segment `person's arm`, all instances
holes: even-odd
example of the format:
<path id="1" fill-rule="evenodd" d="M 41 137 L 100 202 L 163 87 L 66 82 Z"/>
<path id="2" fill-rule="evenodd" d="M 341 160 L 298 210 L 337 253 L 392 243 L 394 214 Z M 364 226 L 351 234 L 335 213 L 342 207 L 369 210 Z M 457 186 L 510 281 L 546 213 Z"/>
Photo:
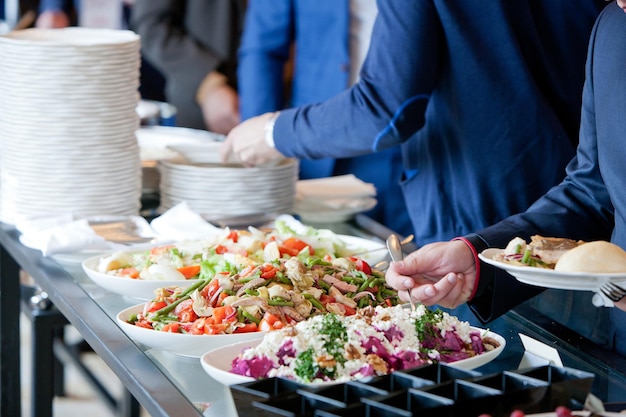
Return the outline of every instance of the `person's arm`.
<path id="1" fill-rule="evenodd" d="M 369 51 L 362 68 L 360 81 L 351 88 L 322 103 L 283 111 L 275 123 L 274 134 L 276 149 L 287 156 L 293 156 L 305 159 L 334 158 L 356 156 L 388 148 L 397 145 L 411 137 L 424 124 L 426 105 L 441 73 L 441 65 L 445 42 L 439 16 L 431 1 L 419 0 L 408 2 L 400 0 L 386 0 L 378 3 L 379 10 L 373 30 Z"/>
<path id="2" fill-rule="evenodd" d="M 210 130 L 226 133 L 235 124 L 239 121 L 238 98 L 234 87 L 236 83 L 234 71 L 234 51 L 239 41 L 239 24 L 237 20 L 243 14 L 239 11 L 239 3 L 233 6 L 233 1 L 219 1 L 205 2 L 197 0 L 137 0 L 133 6 L 131 17 L 131 28 L 142 37 L 142 53 L 167 79 L 167 99 L 178 107 L 181 119 L 200 112 Z"/>
<path id="3" fill-rule="evenodd" d="M 294 38 L 294 0 L 255 0 L 250 2 L 247 9 L 244 30 L 238 56 L 238 89 L 240 96 L 240 111 L 243 120 L 268 112 L 279 110 L 284 107 L 284 87 L 285 65 L 289 58 L 291 45 Z"/>
<path id="4" fill-rule="evenodd" d="M 408 2 L 401 0 L 386 0 L 378 4 L 379 11 L 372 35 L 369 52 L 361 71 L 361 80 L 352 87 L 324 102 L 281 111 L 275 122 L 273 131 L 274 147 L 268 147 L 265 138 L 264 121 L 269 120 L 269 113 L 250 119 L 233 129 L 223 146 L 221 153 L 224 161 L 234 157 L 246 164 L 252 165 L 270 161 L 279 154 L 303 159 L 342 158 L 358 156 L 393 147 L 409 139 L 425 122 L 425 112 L 430 97 L 441 71 L 444 37 L 439 17 L 431 1 L 419 0 Z"/>

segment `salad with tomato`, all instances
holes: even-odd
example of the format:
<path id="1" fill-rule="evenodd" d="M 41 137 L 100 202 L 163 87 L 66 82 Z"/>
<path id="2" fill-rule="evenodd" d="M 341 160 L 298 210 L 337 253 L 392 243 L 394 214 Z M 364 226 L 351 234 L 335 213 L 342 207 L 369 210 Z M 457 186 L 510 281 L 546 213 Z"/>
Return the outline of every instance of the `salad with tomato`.
<path id="1" fill-rule="evenodd" d="M 97 272 L 118 277 L 141 280 L 176 281 L 212 278 L 217 273 L 230 271 L 235 268 L 251 265 L 255 266 L 285 256 L 298 256 L 301 252 L 321 258 L 325 256 L 340 257 L 350 256 L 354 250 L 348 249 L 347 244 L 337 235 L 331 231 L 302 225 L 290 216 L 281 216 L 282 220 L 276 219 L 273 229 L 261 229 L 250 227 L 246 230 L 219 229 L 217 233 L 203 240 L 183 241 L 168 245 L 163 245 L 139 252 L 118 252 L 101 258 L 96 267 Z"/>
<path id="2" fill-rule="evenodd" d="M 179 268 L 190 268 L 192 261 L 197 267 L 197 282 L 187 288 L 165 287 L 158 289 L 153 300 L 145 304 L 143 311 L 129 318 L 128 323 L 159 331 L 196 334 L 227 334 L 275 330 L 303 321 L 312 316 L 329 313 L 350 316 L 359 308 L 370 306 L 396 306 L 399 301 L 396 291 L 387 286 L 383 272 L 374 269 L 362 258 L 338 256 L 326 250 L 315 249 L 311 244 L 293 236 L 283 238 L 269 233 L 255 252 L 243 250 L 240 244 L 243 235 L 234 232 L 225 240 L 192 254 L 180 246 L 162 248 L 161 256 L 180 261 Z"/>

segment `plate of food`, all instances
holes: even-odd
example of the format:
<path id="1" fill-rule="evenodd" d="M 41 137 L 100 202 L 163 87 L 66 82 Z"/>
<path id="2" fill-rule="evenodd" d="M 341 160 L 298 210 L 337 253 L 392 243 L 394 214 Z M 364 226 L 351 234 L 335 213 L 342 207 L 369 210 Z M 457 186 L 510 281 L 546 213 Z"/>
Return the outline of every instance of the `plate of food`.
<path id="1" fill-rule="evenodd" d="M 550 288 L 573 290 L 597 291 L 605 282 L 626 283 L 626 251 L 614 244 L 604 241 L 583 242 L 560 238 L 549 238 L 538 236 L 533 236 L 528 244 L 524 239 L 516 238 L 510 241 L 505 249 L 489 248 L 479 254 L 479 258 L 489 264 L 506 271 L 520 281 L 532 285 Z"/>
<path id="2" fill-rule="evenodd" d="M 156 349 L 182 356 L 199 358 L 208 350 L 232 344 L 262 338 L 263 332 L 224 333 L 216 334 L 195 333 L 191 324 L 183 334 L 182 330 L 173 331 L 174 325 L 171 323 L 163 322 L 158 331 L 148 326 L 137 325 L 137 317 L 141 317 L 150 305 L 142 303 L 125 309 L 118 313 L 116 319 L 118 324 L 131 339 L 147 348 Z"/>
<path id="3" fill-rule="evenodd" d="M 341 262 L 337 259 L 353 258 L 352 263 L 358 258 L 361 269 L 370 270 L 370 266 L 385 258 L 387 253 L 382 243 L 354 236 L 338 235 L 328 230 L 322 230 L 306 227 L 299 233 L 279 222 L 276 228 L 264 230 L 251 227 L 247 230 L 223 229 L 216 228 L 217 232 L 203 240 L 182 241 L 128 252 L 121 251 L 93 256 L 82 262 L 83 270 L 95 283 L 108 290 L 119 294 L 144 300 L 151 300 L 159 288 L 173 286 L 184 287 L 195 284 L 198 280 L 210 278 L 215 274 L 247 266 L 260 266 L 269 261 L 275 261 L 280 258 L 295 257 L 302 259 L 316 259 L 320 262 Z"/>
<path id="4" fill-rule="evenodd" d="M 256 379 L 279 376 L 292 379 L 303 384 L 328 384 L 387 374 L 396 370 L 412 368 L 439 361 L 464 369 L 474 369 L 495 359 L 505 348 L 506 342 L 503 337 L 487 330 L 473 327 L 440 310 L 431 310 L 422 305 L 415 311 L 399 306 L 389 308 L 381 307 L 361 309 L 355 315 L 345 316 L 330 314 L 313 317 L 292 327 L 266 333 L 262 339 L 247 341 L 209 351 L 200 358 L 203 368 L 213 378 L 227 385 L 249 382 Z"/>
<path id="5" fill-rule="evenodd" d="M 150 300 L 119 312 L 118 320 L 122 328 L 132 338 L 149 347 L 170 350 L 175 353 L 199 356 L 209 350 L 197 351 L 205 342 L 192 343 L 188 340 L 207 335 L 226 335 L 238 333 L 259 333 L 283 328 L 305 320 L 310 317 L 330 313 L 345 315 L 354 314 L 358 308 L 399 305 L 398 293 L 387 285 L 383 272 L 372 268 L 359 257 L 332 257 L 328 254 L 320 259 L 309 246 L 291 248 L 298 253 L 291 256 L 284 256 L 274 240 L 272 245 L 267 244 L 262 252 L 265 260 L 252 261 L 242 254 L 223 253 L 233 256 L 224 256 L 214 253 L 200 266 L 202 277 L 186 287 L 168 286 L 155 290 Z M 177 339 L 185 339 L 185 343 L 171 343 Z"/>

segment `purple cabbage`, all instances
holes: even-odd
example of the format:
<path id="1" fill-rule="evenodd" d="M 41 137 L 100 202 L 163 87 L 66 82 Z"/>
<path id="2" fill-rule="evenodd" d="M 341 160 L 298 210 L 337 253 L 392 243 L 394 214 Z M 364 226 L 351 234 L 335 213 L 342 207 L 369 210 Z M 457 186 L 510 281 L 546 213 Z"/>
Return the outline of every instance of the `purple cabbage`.
<path id="1" fill-rule="evenodd" d="M 232 362 L 231 368 L 231 372 L 241 375 L 252 377 L 256 379 L 266 377 L 268 373 L 274 366 L 273 361 L 264 356 L 263 357 L 250 359 L 235 358 Z"/>
<path id="2" fill-rule="evenodd" d="M 293 346 L 293 340 L 289 339 L 291 340 L 286 341 L 280 348 L 277 354 L 277 355 L 279 359 L 279 364 L 281 365 L 285 365 L 285 362 L 283 358 L 287 357 L 294 358 L 296 357 L 296 351 L 294 347 Z"/>

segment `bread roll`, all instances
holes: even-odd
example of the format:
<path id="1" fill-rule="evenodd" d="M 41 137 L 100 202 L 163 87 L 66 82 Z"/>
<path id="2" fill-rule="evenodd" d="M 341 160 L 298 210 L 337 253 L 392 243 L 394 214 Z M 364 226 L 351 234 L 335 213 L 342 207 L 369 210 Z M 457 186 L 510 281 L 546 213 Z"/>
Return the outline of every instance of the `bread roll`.
<path id="1" fill-rule="evenodd" d="M 606 241 L 594 241 L 579 245 L 563 254 L 555 265 L 555 270 L 563 272 L 579 272 L 602 273 L 626 273 L 626 252 L 621 247 Z"/>

